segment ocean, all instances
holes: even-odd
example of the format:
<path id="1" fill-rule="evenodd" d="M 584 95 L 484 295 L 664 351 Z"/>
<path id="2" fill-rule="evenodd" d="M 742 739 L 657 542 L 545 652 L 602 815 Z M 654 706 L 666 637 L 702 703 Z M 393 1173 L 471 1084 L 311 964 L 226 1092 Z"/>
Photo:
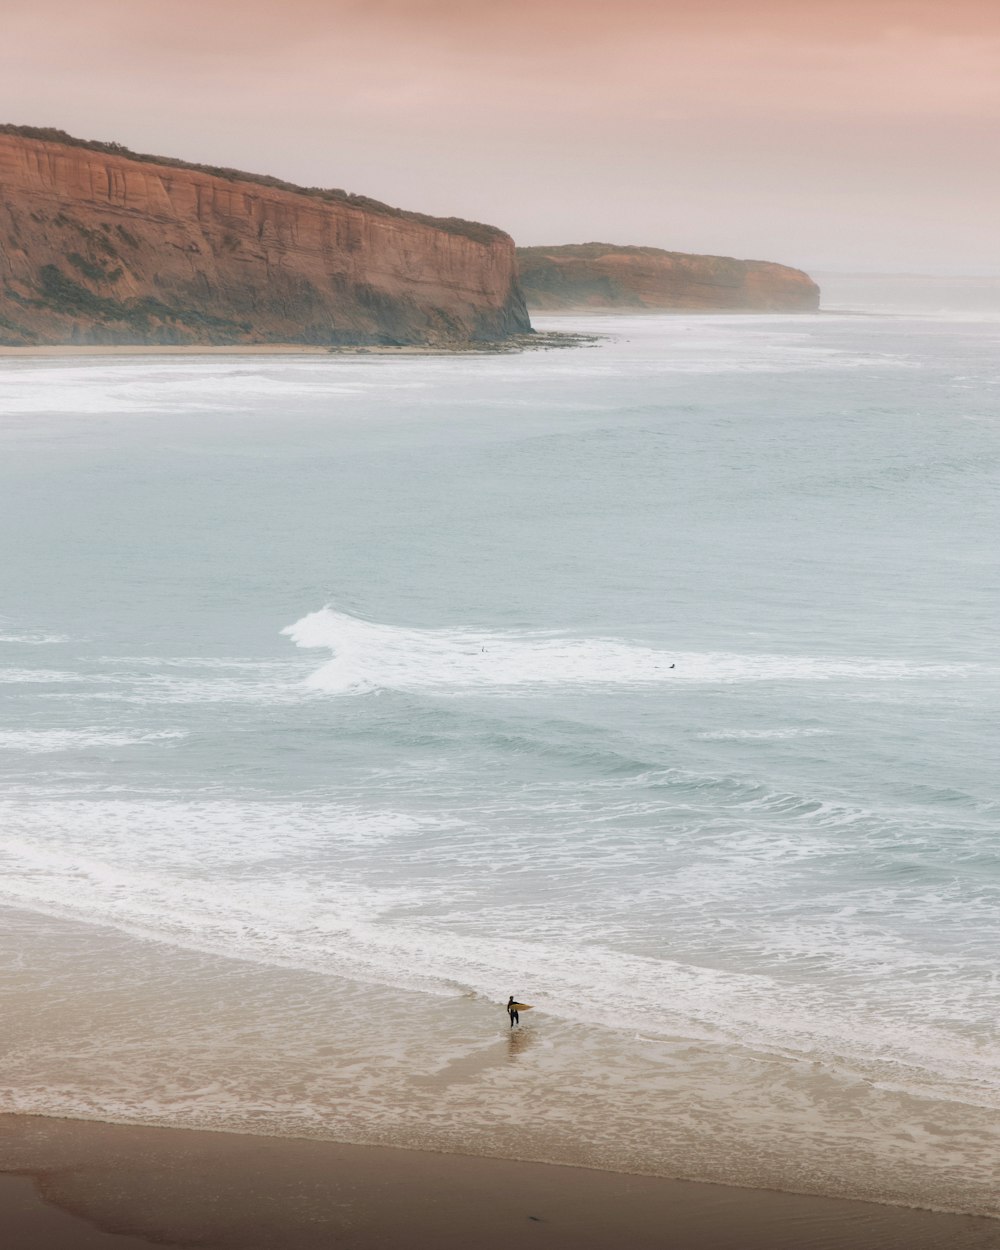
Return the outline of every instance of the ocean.
<path id="1" fill-rule="evenodd" d="M 1000 297 L 962 288 L 844 278 L 819 315 L 536 318 L 536 326 L 597 336 L 574 347 L 509 355 L 69 357 L 0 359 L 0 806 L 1 1110 L 430 1147 L 997 1214 L 1000 891 L 997 657 Z M 504 1008 L 509 993 L 535 1006 L 512 1032 Z"/>

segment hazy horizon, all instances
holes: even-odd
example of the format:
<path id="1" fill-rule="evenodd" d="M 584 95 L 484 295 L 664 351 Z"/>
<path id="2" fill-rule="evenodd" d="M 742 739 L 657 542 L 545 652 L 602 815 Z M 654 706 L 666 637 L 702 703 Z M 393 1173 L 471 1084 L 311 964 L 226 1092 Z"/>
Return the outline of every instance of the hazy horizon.
<path id="1" fill-rule="evenodd" d="M 679 3 L 626 0 L 612 10 L 592 0 L 510 0 L 499 19 L 485 3 L 291 0 L 286 4 L 141 0 L 127 8 L 97 0 L 82 9 L 63 0 L 8 0 L 0 59 L 0 121 L 60 128 L 80 137 L 116 141 L 141 151 L 275 175 L 303 185 L 337 186 L 411 209 L 487 221 L 508 231 L 523 245 L 597 241 L 774 260 L 820 272 L 989 276 L 1000 272 L 1000 173 L 993 155 L 1000 104 L 1000 10 L 982 0 L 958 0 L 944 9 L 921 0 L 818 0 L 806 8 L 792 0 L 706 0 L 695 14 Z"/>

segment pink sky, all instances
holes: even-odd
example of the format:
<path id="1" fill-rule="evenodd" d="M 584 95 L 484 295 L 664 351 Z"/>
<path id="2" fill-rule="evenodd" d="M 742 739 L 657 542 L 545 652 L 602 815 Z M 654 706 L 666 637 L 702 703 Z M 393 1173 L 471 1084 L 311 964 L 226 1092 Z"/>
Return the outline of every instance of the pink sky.
<path id="1" fill-rule="evenodd" d="M 118 140 L 136 149 L 271 173 L 309 185 L 340 186 L 410 208 L 494 222 L 525 244 L 601 240 L 778 260 L 811 268 L 1000 273 L 1000 0 L 532 0 L 268 0 L 3 0 L 0 46 L 0 120 L 60 127 L 80 136 Z"/>

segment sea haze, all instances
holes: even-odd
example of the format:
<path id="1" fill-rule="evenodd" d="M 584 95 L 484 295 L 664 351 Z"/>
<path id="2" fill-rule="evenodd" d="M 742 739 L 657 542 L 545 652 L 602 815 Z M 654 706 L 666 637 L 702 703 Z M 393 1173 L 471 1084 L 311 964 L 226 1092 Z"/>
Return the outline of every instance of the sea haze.
<path id="1" fill-rule="evenodd" d="M 0 360 L 0 911 L 6 1110 L 425 1145 L 996 1213 L 1000 909 L 995 732 L 1000 701 L 1000 657 L 996 656 L 1000 313 L 974 292 L 965 311 L 920 307 L 879 314 L 880 288 L 854 280 L 842 298 L 857 311 L 810 315 L 558 318 L 540 326 L 602 335 L 594 345 L 513 355 L 434 357 L 120 357 Z M 502 1006 L 511 992 L 536 1006 L 512 1035 Z"/>

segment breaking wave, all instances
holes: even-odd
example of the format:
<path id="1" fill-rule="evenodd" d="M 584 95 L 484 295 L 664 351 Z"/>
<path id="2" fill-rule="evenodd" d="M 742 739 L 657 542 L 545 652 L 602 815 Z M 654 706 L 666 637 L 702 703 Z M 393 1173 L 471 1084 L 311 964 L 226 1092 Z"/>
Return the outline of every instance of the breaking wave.
<path id="1" fill-rule="evenodd" d="M 933 678 L 959 677 L 982 671 L 981 666 L 950 664 L 919 664 L 889 659 L 673 651 L 612 637 L 578 637 L 554 632 L 411 628 L 370 622 L 327 606 L 298 620 L 281 631 L 301 648 L 327 649 L 334 655 L 306 681 L 311 688 L 335 694 L 388 689 L 464 690 L 591 685 L 640 686 L 809 680 Z"/>

